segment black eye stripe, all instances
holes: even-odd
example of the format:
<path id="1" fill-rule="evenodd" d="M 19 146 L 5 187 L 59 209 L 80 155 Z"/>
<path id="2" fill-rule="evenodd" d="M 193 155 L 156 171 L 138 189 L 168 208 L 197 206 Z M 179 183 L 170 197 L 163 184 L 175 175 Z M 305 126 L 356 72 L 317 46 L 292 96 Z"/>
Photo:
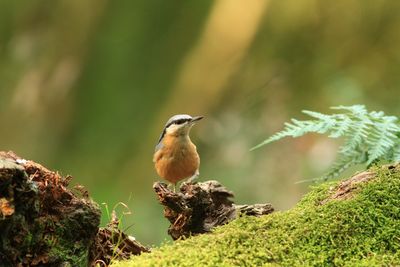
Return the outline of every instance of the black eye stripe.
<path id="1" fill-rule="evenodd" d="M 177 124 L 182 124 L 188 120 L 186 119 L 181 119 L 179 120 L 178 120 L 174 123 Z"/>
<path id="2" fill-rule="evenodd" d="M 180 125 L 178 124 L 183 124 L 184 122 L 191 121 L 191 119 L 189 118 L 182 118 L 184 119 L 180 119 L 172 121 L 166 124 L 163 130 L 158 141 L 158 144 L 156 146 L 156 152 L 160 147 L 161 142 L 164 137 L 166 133 L 166 129 L 173 124 Z"/>
<path id="3" fill-rule="evenodd" d="M 187 118 L 182 118 L 184 119 L 180 119 L 172 121 L 165 125 L 165 128 L 169 128 L 168 127 L 174 124 L 179 125 L 184 123 L 188 121 L 191 121 L 191 119 Z"/>
<path id="4" fill-rule="evenodd" d="M 178 124 L 176 125 L 182 124 L 188 121 L 190 121 L 190 119 L 180 119 L 176 120 L 170 123 L 165 127 L 167 127 L 173 124 Z"/>

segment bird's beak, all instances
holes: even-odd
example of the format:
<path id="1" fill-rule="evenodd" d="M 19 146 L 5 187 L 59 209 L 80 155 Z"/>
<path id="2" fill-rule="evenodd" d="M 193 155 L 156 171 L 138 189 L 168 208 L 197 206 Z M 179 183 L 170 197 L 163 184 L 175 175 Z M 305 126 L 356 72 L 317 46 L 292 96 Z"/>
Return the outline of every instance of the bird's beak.
<path id="1" fill-rule="evenodd" d="M 192 118 L 191 123 L 194 123 L 204 118 L 202 117 L 204 116 L 196 116 Z"/>

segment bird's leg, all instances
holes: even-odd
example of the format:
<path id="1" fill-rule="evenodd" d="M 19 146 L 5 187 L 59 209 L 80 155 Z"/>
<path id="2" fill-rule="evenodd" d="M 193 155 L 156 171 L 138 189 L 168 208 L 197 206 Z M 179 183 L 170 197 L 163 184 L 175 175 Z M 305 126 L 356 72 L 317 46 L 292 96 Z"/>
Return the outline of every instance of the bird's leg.
<path id="1" fill-rule="evenodd" d="M 193 183 L 193 181 L 199 177 L 199 170 L 196 170 L 195 174 L 189 178 L 187 179 L 186 184 L 189 183 Z"/>
<path id="2" fill-rule="evenodd" d="M 167 189 L 169 190 L 173 190 L 174 194 L 176 191 L 176 183 L 174 183 L 170 182 L 169 184 L 168 182 Z"/>

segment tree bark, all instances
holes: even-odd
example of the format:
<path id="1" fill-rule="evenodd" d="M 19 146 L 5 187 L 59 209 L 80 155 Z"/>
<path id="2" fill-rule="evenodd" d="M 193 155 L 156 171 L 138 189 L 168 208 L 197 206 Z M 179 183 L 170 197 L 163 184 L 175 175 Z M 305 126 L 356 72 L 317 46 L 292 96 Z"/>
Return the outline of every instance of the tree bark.
<path id="1" fill-rule="evenodd" d="M 125 259 L 149 250 L 118 229 L 118 221 L 114 218 L 107 227 L 99 229 L 100 217 L 101 213 L 98 205 L 89 198 L 89 194 L 81 185 L 71 189 L 68 186 L 72 178 L 70 176 L 64 177 L 32 161 L 22 159 L 11 152 L 0 152 L 0 266 L 86 266 L 96 263 L 109 264 L 111 259 Z"/>
<path id="2" fill-rule="evenodd" d="M 178 192 L 171 191 L 165 183 L 157 182 L 153 185 L 154 190 L 157 195 L 159 201 L 164 207 L 164 215 L 171 223 L 167 233 L 175 240 L 183 237 L 210 232 L 212 228 L 225 224 L 233 220 L 242 214 L 257 216 L 268 214 L 274 211 L 272 204 L 235 205 L 231 199 L 234 197 L 233 192 L 229 191 L 217 181 L 212 180 L 200 183 L 182 183 Z"/>

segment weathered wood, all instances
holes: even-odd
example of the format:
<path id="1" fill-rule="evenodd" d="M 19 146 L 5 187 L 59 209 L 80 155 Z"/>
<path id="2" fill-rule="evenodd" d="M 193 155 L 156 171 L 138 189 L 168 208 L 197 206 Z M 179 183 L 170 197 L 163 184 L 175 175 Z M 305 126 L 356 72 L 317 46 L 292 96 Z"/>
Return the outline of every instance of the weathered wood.
<path id="1" fill-rule="evenodd" d="M 183 183 L 180 187 L 179 192 L 175 192 L 169 189 L 166 183 L 156 182 L 153 187 L 160 203 L 164 206 L 164 216 L 169 220 L 171 224 L 168 230 L 168 234 L 175 240 L 179 238 L 208 232 L 213 228 L 217 226 L 223 225 L 233 220 L 242 214 L 257 216 L 268 214 L 274 210 L 271 204 L 239 205 L 235 205 L 231 199 L 234 197 L 233 192 L 229 191 L 217 181 L 212 180 L 200 183 Z"/>
<path id="2" fill-rule="evenodd" d="M 0 200 L 1 204 L 0 213 L 0 258 L 1 266 L 59 266 L 67 264 L 74 266 L 83 266 L 88 264 L 88 254 L 89 248 L 95 237 L 100 220 L 100 211 L 98 205 L 88 198 L 78 196 L 68 189 L 69 177 L 63 177 L 57 173 L 53 172 L 34 162 L 21 159 L 12 152 L 0 152 Z"/>
<path id="3" fill-rule="evenodd" d="M 109 264 L 111 259 L 123 259 L 149 250 L 118 229 L 118 222 L 115 216 L 107 227 L 99 229 L 100 217 L 100 210 L 98 205 L 89 198 L 89 194 L 81 185 L 70 189 L 68 186 L 72 178 L 70 176 L 64 177 L 32 161 L 22 159 L 11 152 L 0 152 L 0 266 L 87 266 L 96 262 Z"/>
<path id="4" fill-rule="evenodd" d="M 150 249 L 144 246 L 137 241 L 136 241 L 134 237 L 128 235 L 119 229 L 119 221 L 114 211 L 113 210 L 111 220 L 109 224 L 104 228 L 100 228 L 98 232 L 94 243 L 90 251 L 90 255 L 91 261 L 93 265 L 102 266 L 108 266 L 112 260 L 119 259 L 117 260 L 128 259 L 133 255 L 138 255 L 144 252 L 150 252 Z"/>

